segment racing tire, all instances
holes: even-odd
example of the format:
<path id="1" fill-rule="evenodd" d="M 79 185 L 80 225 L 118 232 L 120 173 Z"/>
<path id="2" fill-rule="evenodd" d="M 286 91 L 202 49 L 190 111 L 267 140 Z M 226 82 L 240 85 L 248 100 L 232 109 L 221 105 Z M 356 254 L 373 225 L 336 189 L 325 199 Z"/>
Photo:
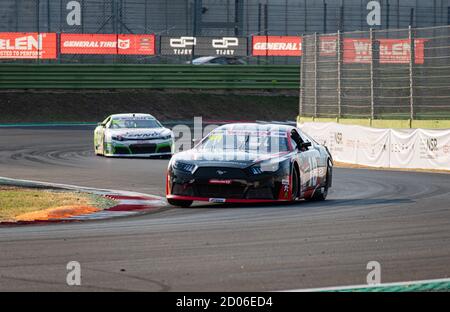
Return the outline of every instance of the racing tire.
<path id="1" fill-rule="evenodd" d="M 299 175 L 298 171 L 295 166 L 293 166 L 292 175 L 292 201 L 295 201 L 299 196 Z"/>
<path id="2" fill-rule="evenodd" d="M 167 200 L 170 205 L 184 208 L 188 208 L 192 205 L 193 201 L 185 200 L 167 199 Z"/>
<path id="3" fill-rule="evenodd" d="M 328 163 L 327 168 L 327 173 L 326 178 L 325 185 L 318 188 L 316 190 L 310 200 L 313 201 L 322 201 L 326 200 L 328 194 L 329 182 L 330 177 L 331 178 L 332 170 L 330 165 Z"/>
<path id="4" fill-rule="evenodd" d="M 98 156 L 103 156 L 103 154 L 99 152 L 98 153 L 98 148 L 95 148 L 95 155 Z"/>
<path id="5" fill-rule="evenodd" d="M 104 139 L 103 142 L 103 150 L 101 154 L 98 150 L 98 146 L 95 146 L 94 144 L 95 154 L 97 156 L 104 156 Z"/>

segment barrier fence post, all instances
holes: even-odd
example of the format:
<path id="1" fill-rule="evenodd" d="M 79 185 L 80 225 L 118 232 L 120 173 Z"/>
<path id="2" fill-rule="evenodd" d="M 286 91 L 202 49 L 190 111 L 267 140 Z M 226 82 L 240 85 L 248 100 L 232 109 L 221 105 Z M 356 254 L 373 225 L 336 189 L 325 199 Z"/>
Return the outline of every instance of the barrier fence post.
<path id="1" fill-rule="evenodd" d="M 409 40 L 410 50 L 409 71 L 409 86 L 410 114 L 410 120 L 412 121 L 414 118 L 414 74 L 415 52 L 415 41 L 413 31 L 411 26 L 409 26 Z"/>
<path id="2" fill-rule="evenodd" d="M 40 34 L 40 0 L 37 0 L 36 3 L 36 19 L 37 31 L 38 37 Z M 40 64 L 40 58 L 41 44 L 41 40 L 38 40 L 37 56 L 36 59 L 37 64 Z"/>
<path id="3" fill-rule="evenodd" d="M 341 118 L 342 112 L 342 96 L 341 83 L 341 79 L 342 71 L 341 73 L 342 65 L 342 34 L 340 30 L 338 30 L 337 35 L 337 55 L 338 59 L 337 74 L 337 78 L 338 106 L 338 111 L 337 118 Z"/>
<path id="4" fill-rule="evenodd" d="M 374 44 L 373 30 L 371 27 L 369 32 L 370 40 L 370 53 L 371 57 L 370 68 L 370 115 L 371 123 L 374 118 L 374 106 L 375 102 L 374 79 L 374 57 L 375 59 L 374 51 L 375 53 Z"/>
<path id="5" fill-rule="evenodd" d="M 318 104 L 318 39 L 317 32 L 315 32 L 314 35 L 314 118 L 317 118 Z"/>
<path id="6" fill-rule="evenodd" d="M 305 44 L 305 38 L 304 35 L 301 36 L 302 40 L 301 44 L 302 48 L 301 48 L 303 52 L 301 56 L 300 67 L 300 72 L 299 91 L 299 115 L 300 117 L 303 116 L 303 106 L 304 96 L 303 92 L 304 88 L 303 89 L 304 77 L 304 70 L 305 48 L 304 50 Z"/>

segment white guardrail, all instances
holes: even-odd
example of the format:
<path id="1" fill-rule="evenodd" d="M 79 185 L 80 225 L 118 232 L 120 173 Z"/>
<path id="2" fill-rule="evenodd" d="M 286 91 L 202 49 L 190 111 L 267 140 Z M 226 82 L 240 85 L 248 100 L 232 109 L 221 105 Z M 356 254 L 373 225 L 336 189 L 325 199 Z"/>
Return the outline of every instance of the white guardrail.
<path id="1" fill-rule="evenodd" d="M 328 147 L 335 161 L 375 167 L 397 168 L 450 170 L 450 129 L 437 130 L 417 129 L 380 129 L 354 125 L 344 125 L 336 123 L 307 122 L 297 125 L 300 129 L 311 136 L 320 143 Z"/>

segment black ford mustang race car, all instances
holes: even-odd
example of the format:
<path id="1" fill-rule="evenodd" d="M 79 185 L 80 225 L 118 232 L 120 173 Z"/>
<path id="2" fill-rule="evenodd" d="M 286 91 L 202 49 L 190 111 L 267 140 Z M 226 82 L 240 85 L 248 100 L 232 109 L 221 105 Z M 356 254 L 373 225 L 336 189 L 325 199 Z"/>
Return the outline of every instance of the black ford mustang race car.
<path id="1" fill-rule="evenodd" d="M 302 199 L 313 200 L 325 200 L 328 190 L 332 183 L 332 171 L 333 165 L 332 158 L 326 147 L 320 145 L 297 128 L 290 126 L 271 124 L 241 123 L 224 125 L 215 129 L 191 150 L 178 153 L 170 161 L 167 175 L 166 196 L 169 203 L 176 206 L 189 207 L 193 201 L 206 201 L 216 203 L 258 203 L 280 201 L 294 201 Z"/>

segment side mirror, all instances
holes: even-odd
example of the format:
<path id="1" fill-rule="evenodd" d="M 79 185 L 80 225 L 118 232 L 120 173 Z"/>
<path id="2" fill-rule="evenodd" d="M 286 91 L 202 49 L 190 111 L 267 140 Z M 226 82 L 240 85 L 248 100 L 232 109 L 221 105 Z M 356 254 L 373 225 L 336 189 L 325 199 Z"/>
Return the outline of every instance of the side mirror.
<path id="1" fill-rule="evenodd" d="M 304 142 L 299 145 L 299 149 L 302 150 L 307 149 L 312 146 L 312 143 L 310 142 Z"/>
<path id="2" fill-rule="evenodd" d="M 102 122 L 98 122 L 100 123 L 97 123 L 97 126 L 105 127 L 105 123 L 104 125 Z"/>

